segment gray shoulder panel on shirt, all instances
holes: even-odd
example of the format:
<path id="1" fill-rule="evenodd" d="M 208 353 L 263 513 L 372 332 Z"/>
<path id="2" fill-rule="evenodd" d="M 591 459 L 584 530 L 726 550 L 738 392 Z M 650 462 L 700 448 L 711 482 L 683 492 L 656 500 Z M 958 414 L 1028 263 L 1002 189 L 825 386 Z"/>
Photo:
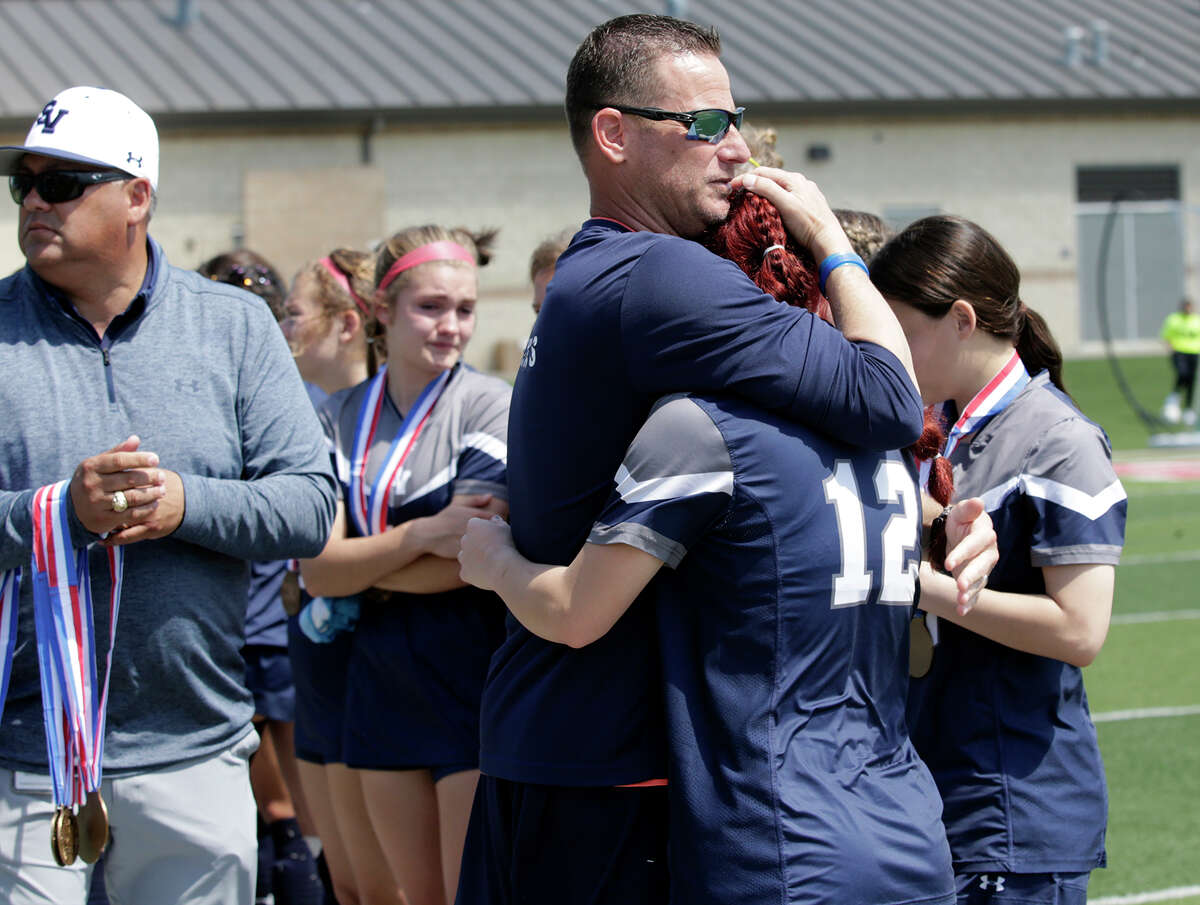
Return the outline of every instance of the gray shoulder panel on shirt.
<path id="1" fill-rule="evenodd" d="M 637 481 L 692 474 L 732 472 L 732 463 L 724 438 L 712 420 L 694 400 L 685 395 L 672 395 L 659 400 L 627 451 L 623 466 Z"/>
<path id="2" fill-rule="evenodd" d="M 1101 494 L 1117 481 L 1111 462 L 1111 452 L 1102 430 L 1066 401 L 1049 384 L 1047 373 L 1038 374 L 1012 404 L 989 423 L 968 443 L 960 446 L 951 457 L 955 467 L 956 496 L 995 496 L 1019 477 L 1047 479 L 1090 496 Z"/>

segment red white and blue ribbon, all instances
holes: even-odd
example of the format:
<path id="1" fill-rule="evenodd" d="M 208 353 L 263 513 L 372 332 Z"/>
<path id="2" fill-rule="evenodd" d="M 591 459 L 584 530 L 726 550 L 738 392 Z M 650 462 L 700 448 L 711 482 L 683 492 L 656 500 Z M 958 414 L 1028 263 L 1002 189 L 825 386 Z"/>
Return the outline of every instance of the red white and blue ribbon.
<path id="1" fill-rule="evenodd" d="M 1015 348 L 1008 361 L 968 403 L 948 433 L 941 455 L 947 459 L 963 437 L 980 429 L 985 423 L 1005 409 L 1020 393 L 1031 379 Z M 921 462 L 920 475 L 922 488 L 927 488 L 932 459 Z"/>
<path id="2" fill-rule="evenodd" d="M 110 575 L 109 593 L 107 603 L 109 619 L 109 644 L 106 657 L 105 678 L 92 723 L 92 738 L 95 755 L 89 766 L 90 790 L 99 787 L 102 777 L 102 768 L 108 699 L 121 591 L 123 583 L 123 569 L 124 551 L 122 547 L 105 547 Z M 89 632 L 94 640 L 93 606 L 90 579 L 84 584 L 87 606 Z M 92 681 L 94 687 L 95 675 L 93 659 Z"/>
<path id="3" fill-rule="evenodd" d="M 0 573 L 0 725 L 2 725 L 4 703 L 6 699 L 17 634 L 17 630 L 21 568 L 17 568 Z"/>
<path id="4" fill-rule="evenodd" d="M 81 805 L 88 792 L 98 788 L 101 779 L 106 706 L 123 569 L 123 550 L 108 548 L 111 582 L 109 600 L 109 648 L 104 688 L 96 695 L 95 636 L 87 548 L 76 549 L 70 544 L 68 514 L 68 482 L 64 481 L 36 490 L 33 503 L 33 597 L 49 767 L 56 806 Z"/>
<path id="5" fill-rule="evenodd" d="M 387 527 L 387 503 L 393 485 L 399 477 L 401 469 L 456 368 L 445 371 L 427 385 L 403 420 L 402 428 L 392 441 L 386 459 L 369 488 L 365 479 L 367 457 L 371 449 L 387 394 L 386 383 L 387 369 L 385 365 L 371 380 L 361 406 L 355 431 L 350 468 L 348 510 L 357 530 L 364 537 L 385 531 Z"/>

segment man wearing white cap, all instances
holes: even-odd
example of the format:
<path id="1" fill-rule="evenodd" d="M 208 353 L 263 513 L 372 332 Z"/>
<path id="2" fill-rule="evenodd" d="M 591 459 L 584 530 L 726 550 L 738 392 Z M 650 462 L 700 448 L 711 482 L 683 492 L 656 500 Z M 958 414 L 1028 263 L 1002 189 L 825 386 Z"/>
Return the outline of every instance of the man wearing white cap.
<path id="1" fill-rule="evenodd" d="M 0 900 L 12 903 L 84 903 L 91 862 L 108 839 L 105 879 L 114 901 L 134 904 L 249 902 L 253 897 L 256 833 L 246 760 L 257 744 L 240 653 L 248 560 L 314 556 L 322 549 L 332 520 L 334 492 L 323 435 L 267 305 L 249 294 L 171 266 L 147 233 L 158 181 L 158 140 L 153 120 L 127 97 L 105 89 L 78 87 L 63 91 L 41 109 L 22 146 L 0 148 L 0 163 L 19 211 L 18 240 L 28 265 L 0 282 L 0 566 L 6 596 L 0 611 L 0 650 L 7 690 L 0 727 Z M 73 666 L 97 663 L 79 724 L 103 727 L 103 689 L 107 683 L 107 731 L 58 731 L 72 707 L 69 690 L 59 710 L 54 695 L 71 686 Z M 55 600 L 65 601 L 66 655 L 55 662 L 50 638 Z M 103 737 L 103 781 L 98 783 L 100 750 L 88 737 Z M 67 561 L 78 562 L 78 580 L 63 577 Z"/>

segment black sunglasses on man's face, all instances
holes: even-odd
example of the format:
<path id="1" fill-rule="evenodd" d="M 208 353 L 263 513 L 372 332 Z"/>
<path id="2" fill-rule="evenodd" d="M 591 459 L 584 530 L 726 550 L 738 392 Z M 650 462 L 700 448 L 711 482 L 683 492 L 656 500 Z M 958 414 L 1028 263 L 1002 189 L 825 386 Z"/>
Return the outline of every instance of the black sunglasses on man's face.
<path id="1" fill-rule="evenodd" d="M 9 185 L 11 197 L 16 204 L 21 205 L 35 187 L 41 200 L 52 205 L 78 199 L 88 187 L 103 183 L 133 179 L 132 175 L 118 171 L 92 171 L 46 170 L 37 174 L 29 173 L 17 173 L 9 176 Z"/>
<path id="2" fill-rule="evenodd" d="M 637 107 L 614 104 L 605 104 L 597 107 L 599 109 L 609 107 L 625 114 L 657 121 L 668 120 L 680 122 L 690 126 L 685 137 L 691 140 L 702 140 L 716 145 L 722 140 L 731 126 L 740 130 L 745 107 L 738 107 L 734 112 L 715 108 L 681 112 L 668 111 L 651 107 Z"/>

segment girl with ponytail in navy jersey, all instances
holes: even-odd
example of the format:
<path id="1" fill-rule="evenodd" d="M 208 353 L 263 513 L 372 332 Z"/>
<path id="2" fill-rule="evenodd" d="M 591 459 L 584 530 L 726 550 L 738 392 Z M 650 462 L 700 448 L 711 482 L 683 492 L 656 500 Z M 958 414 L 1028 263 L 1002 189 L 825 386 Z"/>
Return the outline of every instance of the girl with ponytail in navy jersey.
<path id="1" fill-rule="evenodd" d="M 950 428 L 938 465 L 951 464 L 956 492 L 982 496 L 998 535 L 999 560 L 969 613 L 953 606 L 948 580 L 922 566 L 922 604 L 933 649 L 927 675 L 915 679 L 909 694 L 913 741 L 933 772 L 943 798 L 960 902 L 1084 904 L 1090 870 L 1105 865 L 1106 795 L 1104 773 L 1080 670 L 1095 658 L 1107 634 L 1113 597 L 1114 572 L 1124 541 L 1126 501 L 1104 432 L 1080 413 L 1063 386 L 1061 354 L 1043 319 L 1020 300 L 1018 269 L 998 242 L 978 225 L 957 217 L 941 216 L 919 219 L 885 245 L 872 261 L 872 278 L 905 328 L 925 403 L 944 403 Z"/>
<path id="2" fill-rule="evenodd" d="M 921 509 L 915 460 L 908 453 L 864 451 L 726 396 L 682 395 L 661 399 L 627 451 L 606 504 L 572 565 L 551 568 L 521 558 L 503 521 L 471 521 L 459 556 L 466 579 L 497 591 L 526 628 L 548 640 L 584 648 L 608 632 L 653 579 L 669 741 L 670 901 L 678 905 L 838 902 L 953 904 L 953 879 L 936 786 L 909 743 L 905 720 L 908 634 L 921 551 Z M 749 195 L 738 198 L 713 248 L 738 263 L 759 286 L 785 301 L 821 311 L 825 301 L 803 251 L 789 240 L 769 202 Z M 948 559 L 965 606 L 995 559 L 990 530 L 978 499 L 956 508 L 949 521 Z"/>

